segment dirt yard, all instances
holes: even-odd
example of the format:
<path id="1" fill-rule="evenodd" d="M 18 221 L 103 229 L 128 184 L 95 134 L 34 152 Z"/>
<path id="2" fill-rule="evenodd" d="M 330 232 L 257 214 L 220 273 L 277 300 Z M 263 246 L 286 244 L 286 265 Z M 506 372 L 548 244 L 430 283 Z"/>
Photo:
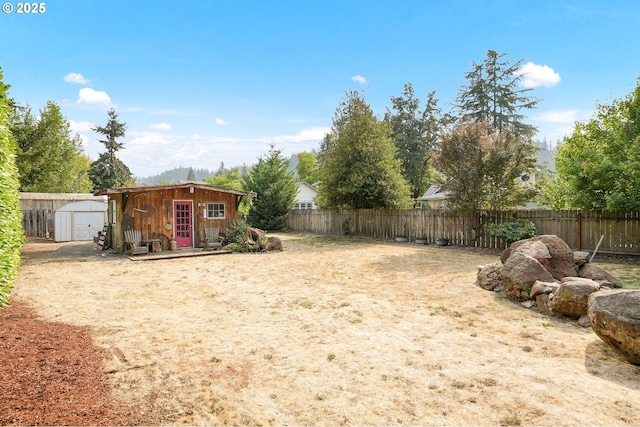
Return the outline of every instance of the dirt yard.
<path id="1" fill-rule="evenodd" d="M 265 254 L 230 254 L 143 262 L 97 251 L 88 243 L 28 243 L 12 300 L 32 306 L 44 321 L 70 324 L 72 330 L 91 334 L 111 403 L 125 416 L 123 424 L 248 425 L 640 425 L 640 368 L 629 364 L 611 350 L 588 328 L 523 308 L 474 285 L 477 265 L 498 261 L 498 255 L 447 248 L 279 233 L 285 251 Z M 134 412 L 124 402 L 133 404 Z"/>

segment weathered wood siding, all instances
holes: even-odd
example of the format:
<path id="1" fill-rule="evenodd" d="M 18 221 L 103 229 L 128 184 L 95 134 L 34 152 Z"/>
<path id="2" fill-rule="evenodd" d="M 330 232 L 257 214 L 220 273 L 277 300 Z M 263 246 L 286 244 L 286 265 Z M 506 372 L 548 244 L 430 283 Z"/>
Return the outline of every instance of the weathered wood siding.
<path id="1" fill-rule="evenodd" d="M 122 250 L 125 229 L 136 229 L 141 231 L 143 239 L 166 237 L 165 242 L 173 237 L 173 207 L 174 201 L 191 201 L 193 205 L 193 218 L 194 246 L 198 246 L 205 236 L 204 231 L 207 227 L 218 227 L 223 233 L 238 216 L 237 206 L 239 195 L 195 187 L 192 194 L 189 187 L 180 188 L 160 189 L 126 193 L 117 193 L 109 195 L 108 210 L 108 218 L 111 225 L 110 238 L 110 246 L 117 250 Z M 207 203 L 225 203 L 226 217 L 219 219 L 205 219 L 205 211 Z M 115 200 L 115 221 L 112 217 L 114 210 L 111 202 Z M 152 211 L 150 215 L 144 211 Z"/>
<path id="2" fill-rule="evenodd" d="M 598 251 L 602 253 L 627 254 L 640 255 L 640 212 L 624 213 L 600 213 L 571 210 L 556 211 L 542 210 L 487 211 L 474 218 L 448 210 L 414 209 L 410 210 L 291 210 L 285 221 L 285 226 L 293 231 L 330 235 L 343 235 L 348 234 L 379 239 L 391 239 L 403 235 L 411 240 L 426 239 L 428 243 L 433 243 L 440 238 L 449 238 L 450 244 L 503 249 L 506 245 L 502 240 L 487 235 L 481 232 L 484 225 L 491 223 L 499 224 L 517 218 L 530 219 L 536 226 L 537 234 L 555 234 L 562 238 L 572 249 L 593 251 L 603 234 L 605 237 Z"/>

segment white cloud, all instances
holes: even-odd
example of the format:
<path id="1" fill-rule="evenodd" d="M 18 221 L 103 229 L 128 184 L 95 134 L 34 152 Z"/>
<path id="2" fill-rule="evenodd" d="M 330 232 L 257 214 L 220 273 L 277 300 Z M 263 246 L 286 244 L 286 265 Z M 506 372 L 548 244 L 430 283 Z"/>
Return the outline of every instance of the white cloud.
<path id="1" fill-rule="evenodd" d="M 224 120 L 220 118 L 216 118 L 215 120 L 215 124 L 219 126 L 223 126 L 227 124 Z"/>
<path id="2" fill-rule="evenodd" d="M 553 110 L 543 111 L 531 116 L 531 123 L 538 128 L 537 138 L 541 140 L 545 139 L 551 142 L 562 140 L 565 136 L 569 136 L 574 131 L 576 122 L 586 120 L 591 116 L 592 112 L 575 109 L 568 109 L 566 110 Z"/>
<path id="3" fill-rule="evenodd" d="M 155 130 L 170 130 L 172 129 L 172 125 L 170 123 L 166 123 L 163 122 L 159 123 L 153 123 L 149 125 L 149 128 Z"/>
<path id="4" fill-rule="evenodd" d="M 65 82 L 71 83 L 86 84 L 88 83 L 88 80 L 81 74 L 72 72 L 72 73 L 67 74 L 64 78 Z"/>
<path id="5" fill-rule="evenodd" d="M 94 124 L 86 121 L 81 122 L 77 122 L 69 119 L 70 131 L 74 134 L 78 134 L 82 142 L 84 148 L 87 148 L 89 141 L 89 137 L 84 133 L 91 132 L 94 126 Z"/>
<path id="6" fill-rule="evenodd" d="M 533 117 L 533 119 L 538 121 L 552 123 L 573 123 L 578 120 L 579 120 L 580 110 L 550 110 L 548 111 L 540 112 Z"/>
<path id="7" fill-rule="evenodd" d="M 111 99 L 107 93 L 103 91 L 97 91 L 91 88 L 82 88 L 79 92 L 77 103 L 80 104 L 97 104 L 108 105 L 111 103 Z"/>
<path id="8" fill-rule="evenodd" d="M 322 140 L 325 136 L 332 128 L 327 127 L 313 127 L 302 130 L 296 134 L 292 135 L 277 136 L 272 138 L 273 142 L 279 142 L 283 143 L 290 142 L 317 141 Z"/>
<path id="9" fill-rule="evenodd" d="M 360 75 L 356 75 L 352 77 L 352 80 L 357 83 L 361 84 L 365 84 L 367 83 L 367 79 L 364 77 Z"/>
<path id="10" fill-rule="evenodd" d="M 270 144 L 276 144 L 276 148 L 282 149 L 285 156 L 289 156 L 294 153 L 317 149 L 321 140 L 330 129 L 329 127 L 310 127 L 291 135 L 268 136 L 244 138 L 203 136 L 198 134 L 182 135 L 150 131 L 131 133 L 132 139 L 126 142 L 126 150 L 122 151 L 121 158 L 131 169 L 136 176 L 151 176 L 175 167 L 188 165 L 197 168 L 215 169 L 222 161 L 228 166 L 250 165 L 255 163 L 258 157 L 264 155 L 268 152 Z"/>
<path id="11" fill-rule="evenodd" d="M 524 88 L 534 88 L 542 86 L 545 87 L 552 87 L 559 83 L 561 79 L 559 74 L 554 71 L 553 69 L 546 65 L 538 65 L 532 62 L 527 63 L 514 74 L 523 76 L 521 83 Z"/>

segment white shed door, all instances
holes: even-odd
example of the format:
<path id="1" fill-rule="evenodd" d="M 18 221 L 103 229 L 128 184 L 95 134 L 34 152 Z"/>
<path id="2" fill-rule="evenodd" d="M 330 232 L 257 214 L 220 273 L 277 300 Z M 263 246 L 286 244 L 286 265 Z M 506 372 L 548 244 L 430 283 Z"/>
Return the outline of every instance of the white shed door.
<path id="1" fill-rule="evenodd" d="M 103 229 L 105 221 L 105 212 L 73 212 L 73 224 L 74 222 L 73 237 L 73 241 L 84 241 L 91 240 Z"/>

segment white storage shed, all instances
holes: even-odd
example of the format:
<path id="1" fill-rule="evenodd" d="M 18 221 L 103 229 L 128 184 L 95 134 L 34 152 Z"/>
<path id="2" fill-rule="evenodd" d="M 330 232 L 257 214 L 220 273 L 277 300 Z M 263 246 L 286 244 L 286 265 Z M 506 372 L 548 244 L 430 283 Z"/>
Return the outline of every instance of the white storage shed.
<path id="1" fill-rule="evenodd" d="M 54 239 L 56 242 L 77 241 L 91 241 L 103 228 L 107 221 L 107 205 L 106 201 L 100 201 L 84 200 L 66 204 L 55 211 L 55 226 Z"/>

